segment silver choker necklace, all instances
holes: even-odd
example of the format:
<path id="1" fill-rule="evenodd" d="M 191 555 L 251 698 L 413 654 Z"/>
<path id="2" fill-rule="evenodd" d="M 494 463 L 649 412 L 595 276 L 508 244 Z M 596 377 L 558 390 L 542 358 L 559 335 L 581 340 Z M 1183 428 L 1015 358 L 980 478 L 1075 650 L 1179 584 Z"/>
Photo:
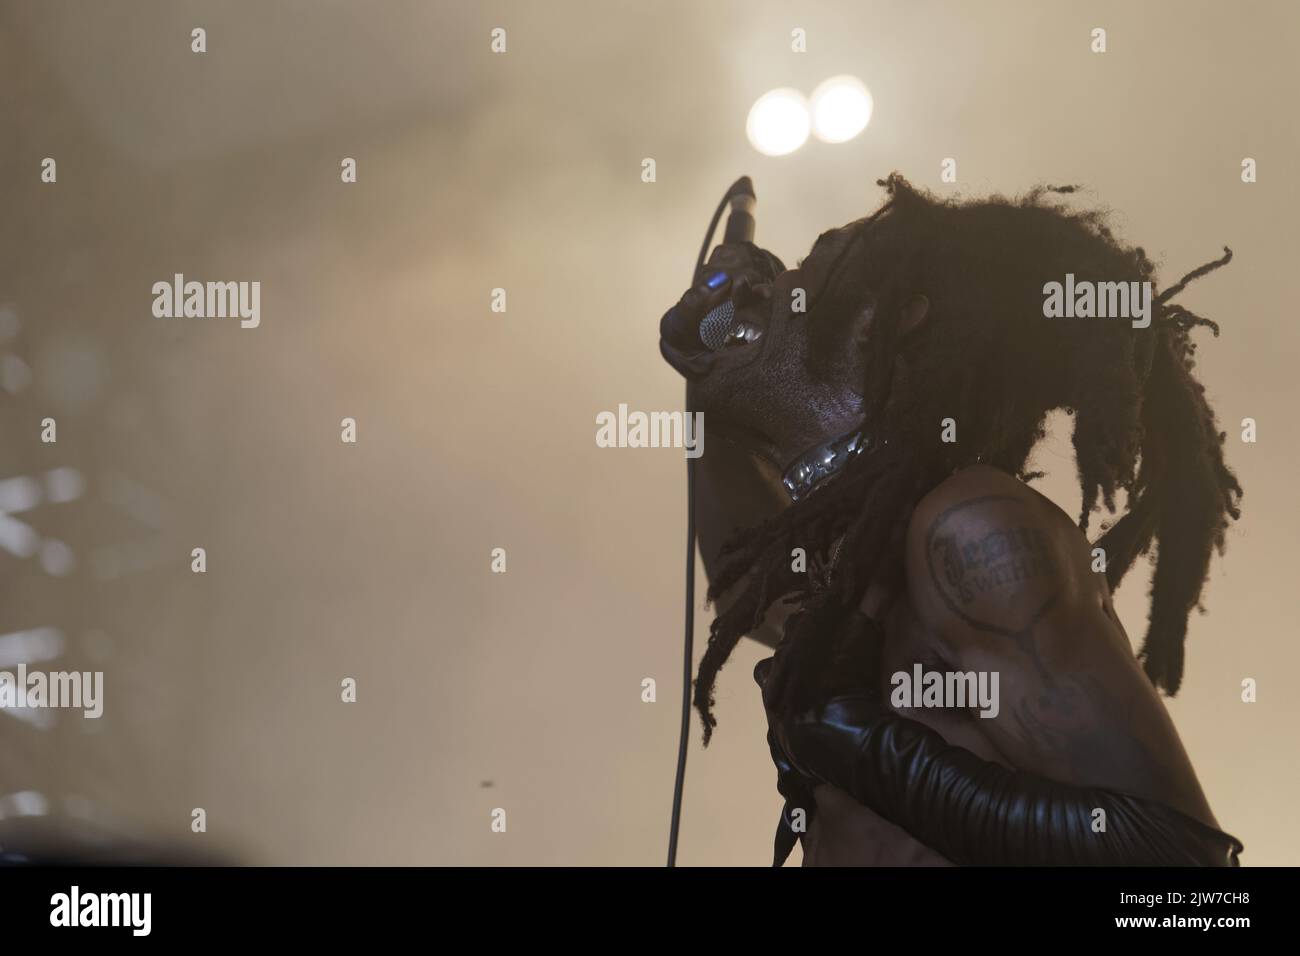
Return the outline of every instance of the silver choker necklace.
<path id="1" fill-rule="evenodd" d="M 792 501 L 797 502 L 804 498 L 826 479 L 839 471 L 850 458 L 864 450 L 868 444 L 861 431 L 855 431 L 813 447 L 799 455 L 784 472 L 783 483 Z"/>

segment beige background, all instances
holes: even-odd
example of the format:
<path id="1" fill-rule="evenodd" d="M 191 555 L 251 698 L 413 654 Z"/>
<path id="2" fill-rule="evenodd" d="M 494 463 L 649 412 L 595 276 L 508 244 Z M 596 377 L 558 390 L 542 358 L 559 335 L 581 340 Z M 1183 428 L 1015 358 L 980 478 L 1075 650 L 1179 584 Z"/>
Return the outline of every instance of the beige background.
<path id="1" fill-rule="evenodd" d="M 2 347 L 28 370 L 0 402 L 6 478 L 66 465 L 88 476 L 83 498 L 28 515 L 38 532 L 70 543 L 78 568 L 56 580 L 30 560 L 0 553 L 0 632 L 52 626 L 63 636 L 62 665 L 107 671 L 106 716 L 95 726 L 67 717 L 45 732 L 0 715 L 0 827 L 39 824 L 90 838 L 143 838 L 260 863 L 661 864 L 676 744 L 684 484 L 680 452 L 595 448 L 596 411 L 680 408 L 681 383 L 656 355 L 657 318 L 682 290 L 714 202 L 737 174 L 752 174 L 760 195 L 759 240 L 792 263 L 822 230 L 864 215 L 881 200 L 873 180 L 895 169 L 936 188 L 940 159 L 956 157 L 963 192 L 1020 191 L 1040 181 L 1085 183 L 1085 200 L 1114 207 L 1119 230 L 1159 260 L 1166 283 L 1232 245 L 1237 261 L 1184 294 L 1184 304 L 1223 323 L 1223 338 L 1203 345 L 1200 365 L 1246 491 L 1245 511 L 1208 591 L 1209 616 L 1192 621 L 1185 689 L 1170 706 L 1221 823 L 1245 841 L 1247 864 L 1300 863 L 1296 616 L 1295 284 L 1297 8 L 1293 3 L 448 3 L 2 3 L 0 7 L 0 298 L 21 330 Z M 765 864 L 778 805 L 749 672 L 761 649 L 749 644 L 722 674 L 717 742 L 704 753 L 693 738 L 680 859 L 687 864 Z M 751 101 L 772 86 L 811 87 L 836 72 L 857 73 L 875 94 L 875 118 L 857 141 L 765 159 L 746 145 L 742 123 Z M 199 280 L 261 280 L 263 326 L 150 318 L 150 284 L 178 272 Z M 1059 503 L 1075 508 L 1069 437 L 1058 428 L 1038 457 Z M 1118 604 L 1131 633 L 1143 631 L 1145 580 L 1135 571 Z M 57 446 L 35 440 L 43 416 L 60 420 Z M 488 574 L 489 550 L 508 548 L 508 574 Z M 1243 416 L 1259 420 L 1258 445 L 1236 440 Z M 509 53 L 489 54 L 491 27 L 508 28 Z M 356 417 L 360 444 L 340 444 L 338 422 Z M 42 157 L 58 159 L 58 185 L 38 182 Z M 1242 156 L 1259 160 L 1258 184 L 1238 181 Z M 359 680 L 359 703 L 338 702 L 342 677 Z M 508 288 L 508 314 L 489 312 L 489 290 Z M 1092 27 L 1108 29 L 1109 53 L 1088 52 Z M 190 574 L 188 553 L 206 546 L 209 573 Z M 342 157 L 358 159 L 359 183 L 339 183 Z M 1259 680 L 1259 703 L 1238 702 L 1243 677 Z M 208 53 L 189 52 L 191 27 L 208 29 Z M 190 834 L 191 808 L 207 809 L 209 833 Z M 659 680 L 659 703 L 640 702 L 641 678 Z M 489 832 L 491 808 L 508 810 L 508 833 Z M 789 52 L 794 26 L 808 30 L 808 54 Z M 640 182 L 641 158 L 657 159 L 658 183 Z"/>

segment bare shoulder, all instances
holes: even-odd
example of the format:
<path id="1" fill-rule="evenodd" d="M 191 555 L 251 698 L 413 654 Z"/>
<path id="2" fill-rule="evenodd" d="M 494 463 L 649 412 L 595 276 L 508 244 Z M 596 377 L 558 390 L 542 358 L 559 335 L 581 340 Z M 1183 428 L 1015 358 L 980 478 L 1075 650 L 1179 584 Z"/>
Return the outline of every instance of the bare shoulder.
<path id="1" fill-rule="evenodd" d="M 945 632 L 973 630 L 998 634 L 1016 634 L 1050 610 L 1092 604 L 1104 598 L 1104 580 L 1090 570 L 1090 554 L 1086 538 L 1058 506 L 1013 476 L 992 467 L 978 465 L 959 471 L 931 491 L 918 505 L 909 522 L 907 538 L 907 569 L 909 592 L 923 620 Z"/>
<path id="2" fill-rule="evenodd" d="M 1009 520 L 1014 524 L 1029 523 L 1042 533 L 1067 540 L 1061 543 L 1086 543 L 1086 539 L 1060 507 L 1017 478 L 999 469 L 984 465 L 974 465 L 955 473 L 933 489 L 918 503 L 909 522 L 909 541 L 921 537 L 929 538 L 943 527 L 950 531 L 959 526 L 967 526 L 995 531 Z"/>

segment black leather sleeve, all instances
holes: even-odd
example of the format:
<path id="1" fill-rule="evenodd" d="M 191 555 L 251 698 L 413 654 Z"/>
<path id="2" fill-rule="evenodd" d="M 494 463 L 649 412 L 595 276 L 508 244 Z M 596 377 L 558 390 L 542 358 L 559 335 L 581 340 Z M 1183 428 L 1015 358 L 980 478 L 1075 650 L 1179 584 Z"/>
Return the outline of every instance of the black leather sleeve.
<path id="1" fill-rule="evenodd" d="M 966 749 L 951 745 L 927 726 L 885 710 L 870 696 L 843 695 L 830 700 L 819 717 L 808 716 L 778 722 L 774 730 L 782 754 L 803 774 L 839 788 L 953 862 L 968 865 L 1167 865 L 1236 866 L 1243 847 L 1237 839 L 1157 802 L 1101 788 L 1069 785 L 986 761 Z"/>

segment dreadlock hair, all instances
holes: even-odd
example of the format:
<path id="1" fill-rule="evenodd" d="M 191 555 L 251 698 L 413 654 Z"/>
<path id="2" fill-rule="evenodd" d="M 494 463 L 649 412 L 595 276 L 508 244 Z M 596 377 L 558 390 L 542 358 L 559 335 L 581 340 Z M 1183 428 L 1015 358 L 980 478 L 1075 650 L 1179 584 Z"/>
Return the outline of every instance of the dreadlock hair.
<path id="1" fill-rule="evenodd" d="M 693 692 L 707 744 L 715 725 L 713 691 L 718 672 L 742 636 L 759 626 L 772 603 L 784 596 L 799 602 L 769 679 L 767 696 L 778 713 L 804 709 L 831 683 L 853 652 L 838 638 L 847 612 L 858 605 L 872 581 L 900 589 L 906 524 L 919 499 L 960 468 L 980 461 L 1030 481 L 1026 466 L 1051 410 L 1063 409 L 1074 418 L 1073 440 L 1083 501 L 1078 525 L 1085 534 L 1099 502 L 1114 515 L 1117 492 L 1125 492 L 1125 510 L 1094 543 L 1107 554 L 1107 585 L 1114 591 L 1139 555 L 1150 553 L 1154 567 L 1148 629 L 1139 656 L 1152 683 L 1173 696 L 1181 685 L 1188 614 L 1199 603 L 1213 548 L 1222 553 L 1228 520 L 1239 517 L 1240 485 L 1223 460 L 1223 435 L 1193 373 L 1193 326 L 1219 327 L 1169 300 L 1191 282 L 1231 261 L 1231 249 L 1152 298 L 1150 327 L 1139 329 L 1122 319 L 1043 317 L 1044 284 L 1074 273 L 1076 281 L 1147 282 L 1155 268 L 1142 249 L 1126 247 L 1107 228 L 1105 211 L 1075 211 L 1050 198 L 1077 188 L 1042 186 L 1017 199 L 944 200 L 915 188 L 896 173 L 877 183 L 888 192 L 884 205 L 860 224 L 807 317 L 812 375 L 828 377 L 852 349 L 863 349 L 865 412 L 870 451 L 853 457 L 833 480 L 773 518 L 734 537 L 723 551 L 725 562 L 708 591 L 711 602 L 738 585 L 739 595 L 714 619 Z M 838 555 L 825 586 L 815 591 L 790 566 L 793 547 L 825 561 L 838 540 Z M 903 304 L 916 292 L 930 299 L 929 323 L 906 337 L 899 323 Z M 875 316 L 861 342 L 848 335 L 846 319 L 872 300 Z M 938 425 L 944 417 L 961 417 L 961 441 L 939 442 Z"/>

